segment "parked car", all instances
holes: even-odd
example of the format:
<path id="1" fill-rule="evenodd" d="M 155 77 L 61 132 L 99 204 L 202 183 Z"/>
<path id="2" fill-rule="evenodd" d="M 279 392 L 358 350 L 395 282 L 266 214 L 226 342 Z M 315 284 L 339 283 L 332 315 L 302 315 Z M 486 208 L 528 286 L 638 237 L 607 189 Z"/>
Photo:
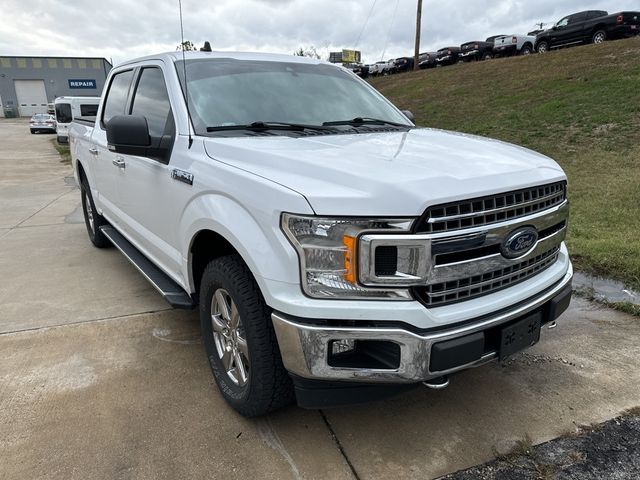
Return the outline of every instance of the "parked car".
<path id="1" fill-rule="evenodd" d="M 640 31 L 640 12 L 636 11 L 621 12 L 609 15 L 606 11 L 594 11 L 585 11 L 566 16 L 560 20 L 551 28 L 542 32 L 537 35 L 535 48 L 540 53 L 545 53 L 552 49 L 586 43 L 600 44 L 609 39 L 623 38 L 637 35 Z"/>
<path id="2" fill-rule="evenodd" d="M 56 98 L 54 102 L 57 125 L 56 129 L 57 137 L 58 144 L 68 143 L 68 128 L 75 117 L 95 117 L 99 105 L 100 97 L 65 96 Z"/>
<path id="3" fill-rule="evenodd" d="M 55 133 L 56 129 L 56 123 L 55 119 L 52 115 L 48 114 L 36 114 L 31 117 L 29 125 L 31 134 L 34 134 L 40 132 Z"/>
<path id="4" fill-rule="evenodd" d="M 414 57 L 400 57 L 395 60 L 393 66 L 393 73 L 400 73 L 410 71 L 412 71 L 414 67 Z"/>
<path id="5" fill-rule="evenodd" d="M 419 61 L 419 68 L 424 69 L 435 68 L 437 65 L 436 60 L 437 52 L 429 52 L 420 54 Z"/>
<path id="6" fill-rule="evenodd" d="M 459 62 L 459 55 L 461 51 L 460 47 L 446 47 L 437 51 L 436 62 L 437 66 L 445 66 L 454 64 Z"/>
<path id="7" fill-rule="evenodd" d="M 494 48 L 494 55 L 502 57 L 504 56 L 521 55 L 530 55 L 535 51 L 534 48 L 536 37 L 525 35 L 513 34 L 511 35 L 502 36 L 495 39 Z"/>
<path id="8" fill-rule="evenodd" d="M 459 59 L 465 62 L 483 60 L 487 60 L 493 58 L 494 52 L 494 42 L 496 38 L 499 38 L 503 35 L 499 35 L 495 36 L 489 37 L 484 41 L 472 41 L 461 45 L 460 50 Z"/>
<path id="9" fill-rule="evenodd" d="M 411 386 L 445 387 L 451 373 L 507 357 L 538 342 L 543 325 L 551 325 L 568 306 L 571 296 L 572 267 L 564 241 L 569 212 L 565 173 L 552 159 L 520 147 L 475 136 L 418 127 L 365 81 L 334 65 L 303 57 L 253 53 L 169 52 L 123 63 L 110 70 L 96 120 L 75 119 L 70 130 L 71 153 L 89 240 L 97 247 L 117 246 L 175 308 L 199 308 L 204 349 L 221 396 L 243 416 L 263 415 L 296 399 L 301 406 L 319 408 L 383 397 Z"/>
<path id="10" fill-rule="evenodd" d="M 369 67 L 366 65 L 356 63 L 353 63 L 349 64 L 343 64 L 342 66 L 350 70 L 363 79 L 368 77 L 369 73 Z"/>

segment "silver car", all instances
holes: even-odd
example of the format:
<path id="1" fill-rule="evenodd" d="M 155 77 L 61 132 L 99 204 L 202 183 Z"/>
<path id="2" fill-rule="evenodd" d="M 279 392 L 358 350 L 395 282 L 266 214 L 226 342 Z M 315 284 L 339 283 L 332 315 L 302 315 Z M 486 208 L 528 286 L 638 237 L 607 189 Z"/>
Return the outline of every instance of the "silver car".
<path id="1" fill-rule="evenodd" d="M 50 133 L 56 133 L 56 121 L 54 116 L 49 114 L 36 114 L 31 117 L 30 122 L 30 130 L 32 134 L 43 131 Z"/>

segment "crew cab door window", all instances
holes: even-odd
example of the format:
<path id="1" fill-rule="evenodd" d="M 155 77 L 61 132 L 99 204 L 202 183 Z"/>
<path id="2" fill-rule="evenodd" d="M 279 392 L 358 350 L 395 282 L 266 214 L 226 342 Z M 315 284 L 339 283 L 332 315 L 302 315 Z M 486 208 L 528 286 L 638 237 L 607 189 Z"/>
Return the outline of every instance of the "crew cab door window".
<path id="1" fill-rule="evenodd" d="M 587 12 L 583 12 L 581 13 L 575 14 L 571 16 L 569 21 L 569 25 L 574 25 L 578 23 L 586 21 L 587 17 Z"/>
<path id="2" fill-rule="evenodd" d="M 153 68 L 143 68 L 140 75 L 132 105 L 131 114 L 145 117 L 147 121 L 149 129 L 149 133 L 152 138 L 156 138 L 166 136 L 173 136 L 175 129 L 168 93 L 162 72 L 159 68 L 151 67 Z"/>
<path id="3" fill-rule="evenodd" d="M 133 76 L 133 70 L 128 70 L 114 75 L 109 88 L 105 102 L 102 117 L 102 122 L 104 126 L 112 117 L 124 114 L 129 91 Z"/>

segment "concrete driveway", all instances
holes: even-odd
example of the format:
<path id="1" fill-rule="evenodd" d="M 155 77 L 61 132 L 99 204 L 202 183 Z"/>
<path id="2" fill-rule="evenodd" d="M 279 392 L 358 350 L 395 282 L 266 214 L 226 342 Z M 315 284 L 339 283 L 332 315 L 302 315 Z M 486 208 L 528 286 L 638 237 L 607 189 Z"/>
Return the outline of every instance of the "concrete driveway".
<path id="1" fill-rule="evenodd" d="M 625 409 L 640 405 L 640 321 L 577 299 L 553 331 L 544 330 L 542 343 L 502 365 L 496 363 L 454 376 L 450 387 L 440 393 L 422 388 L 392 399 L 359 407 L 307 412 L 293 406 L 261 420 L 245 420 L 226 406 L 213 384 L 201 343 L 196 313 L 172 310 L 116 250 L 95 250 L 88 240 L 82 218 L 78 191 L 70 180 L 71 168 L 62 164 L 47 135 L 30 135 L 25 121 L 0 120 L 0 318 L 0 479 L 74 478 L 226 478 L 319 478 L 432 478 L 483 462 L 527 435 L 537 444 L 589 423 L 605 421 Z"/>

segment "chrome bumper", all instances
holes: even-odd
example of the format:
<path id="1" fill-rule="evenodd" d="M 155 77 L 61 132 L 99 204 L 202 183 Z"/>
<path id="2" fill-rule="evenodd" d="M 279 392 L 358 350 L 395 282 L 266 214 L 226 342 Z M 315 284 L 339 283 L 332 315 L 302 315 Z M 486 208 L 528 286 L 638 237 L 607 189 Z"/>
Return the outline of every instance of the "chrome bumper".
<path id="1" fill-rule="evenodd" d="M 272 313 L 272 319 L 284 365 L 289 372 L 304 378 L 323 380 L 337 380 L 376 383 L 415 383 L 484 364 L 498 357 L 498 352 L 488 352 L 477 361 L 442 371 L 430 371 L 430 359 L 432 347 L 434 343 L 455 339 L 477 332 L 489 329 L 517 318 L 537 309 L 557 295 L 571 283 L 573 273 L 570 267 L 563 279 L 547 292 L 531 301 L 494 317 L 459 327 L 421 335 L 399 328 L 387 328 L 327 327 L 298 323 L 277 312 Z M 335 340 L 372 340 L 395 342 L 400 348 L 400 361 L 398 369 L 345 368 L 332 366 L 328 364 L 330 343 Z"/>

